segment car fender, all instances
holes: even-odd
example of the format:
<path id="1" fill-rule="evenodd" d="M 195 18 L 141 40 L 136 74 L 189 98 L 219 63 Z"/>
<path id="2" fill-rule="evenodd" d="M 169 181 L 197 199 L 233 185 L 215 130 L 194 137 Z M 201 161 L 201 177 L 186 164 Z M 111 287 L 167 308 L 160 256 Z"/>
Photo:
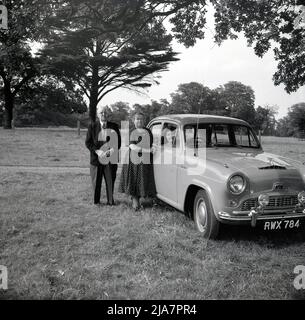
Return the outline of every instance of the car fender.
<path id="1" fill-rule="evenodd" d="M 218 219 L 217 211 L 218 213 L 219 209 L 216 203 L 217 203 L 214 196 L 213 197 L 213 193 L 209 185 L 198 179 L 193 179 L 191 184 L 189 184 L 184 193 L 184 201 L 183 206 L 184 208 L 186 204 L 188 191 L 191 186 L 193 186 L 204 190 L 207 194 L 211 202 L 211 205 L 213 209 L 214 214 Z M 194 195 L 193 195 L 194 197 L 196 196 Z"/>

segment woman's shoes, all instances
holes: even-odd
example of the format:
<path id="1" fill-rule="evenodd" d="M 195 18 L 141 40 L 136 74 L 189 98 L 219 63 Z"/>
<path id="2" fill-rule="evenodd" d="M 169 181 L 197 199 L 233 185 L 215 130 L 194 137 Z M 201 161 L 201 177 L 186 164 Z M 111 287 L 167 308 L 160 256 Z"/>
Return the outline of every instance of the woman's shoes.
<path id="1" fill-rule="evenodd" d="M 135 205 L 132 206 L 135 211 L 140 211 L 144 210 L 144 207 L 142 205 L 134 206 Z"/>
<path id="2" fill-rule="evenodd" d="M 138 204 L 133 203 L 132 206 L 132 207 L 135 211 L 139 211 L 140 209 L 140 205 Z"/>
<path id="3" fill-rule="evenodd" d="M 136 211 L 144 210 L 144 209 L 143 205 L 141 205 L 139 197 L 132 196 L 131 198 L 132 202 L 132 208 Z"/>

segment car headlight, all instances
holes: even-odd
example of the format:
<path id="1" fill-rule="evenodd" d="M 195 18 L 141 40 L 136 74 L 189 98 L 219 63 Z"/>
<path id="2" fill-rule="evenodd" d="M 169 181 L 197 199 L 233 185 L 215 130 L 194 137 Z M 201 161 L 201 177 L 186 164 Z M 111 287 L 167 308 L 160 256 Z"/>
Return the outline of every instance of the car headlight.
<path id="1" fill-rule="evenodd" d="M 231 192 L 232 193 L 237 195 L 242 193 L 245 190 L 246 184 L 245 178 L 240 175 L 235 175 L 230 178 L 228 183 L 228 187 Z"/>
<path id="2" fill-rule="evenodd" d="M 298 196 L 298 200 L 301 205 L 305 205 L 305 191 L 303 191 L 299 193 Z"/>
<path id="3" fill-rule="evenodd" d="M 258 201 L 258 202 L 261 207 L 266 207 L 269 203 L 269 199 L 270 201 L 269 195 L 265 194 L 261 194 L 260 196 L 259 194 Z"/>

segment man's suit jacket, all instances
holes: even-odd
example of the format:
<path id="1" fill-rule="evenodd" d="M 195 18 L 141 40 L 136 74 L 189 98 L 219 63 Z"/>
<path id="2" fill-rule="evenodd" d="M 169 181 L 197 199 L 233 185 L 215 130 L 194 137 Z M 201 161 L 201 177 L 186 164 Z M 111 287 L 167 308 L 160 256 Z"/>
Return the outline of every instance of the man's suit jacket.
<path id="1" fill-rule="evenodd" d="M 90 164 L 93 165 L 97 166 L 99 163 L 98 157 L 95 151 L 101 148 L 107 141 L 98 141 L 99 134 L 101 131 L 101 124 L 99 120 L 98 120 L 94 122 L 91 122 L 88 128 L 86 139 L 85 143 L 87 148 L 90 150 Z M 118 140 L 118 144 L 113 146 L 110 145 L 111 148 L 113 148 L 118 151 L 121 147 L 121 137 L 118 125 L 112 122 L 107 121 L 106 128 L 106 129 L 110 129 L 114 130 L 117 134 Z"/>

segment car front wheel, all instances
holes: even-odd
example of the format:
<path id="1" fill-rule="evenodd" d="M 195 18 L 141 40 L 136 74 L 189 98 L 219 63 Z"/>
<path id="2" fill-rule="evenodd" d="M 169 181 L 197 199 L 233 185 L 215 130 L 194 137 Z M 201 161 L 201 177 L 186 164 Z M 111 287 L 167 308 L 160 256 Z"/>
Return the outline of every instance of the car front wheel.
<path id="1" fill-rule="evenodd" d="M 193 214 L 194 221 L 197 229 L 202 234 L 204 238 L 211 239 L 216 239 L 218 235 L 219 231 L 219 223 L 214 214 L 212 206 L 209 198 L 204 190 L 199 190 L 196 196 L 194 201 Z"/>

